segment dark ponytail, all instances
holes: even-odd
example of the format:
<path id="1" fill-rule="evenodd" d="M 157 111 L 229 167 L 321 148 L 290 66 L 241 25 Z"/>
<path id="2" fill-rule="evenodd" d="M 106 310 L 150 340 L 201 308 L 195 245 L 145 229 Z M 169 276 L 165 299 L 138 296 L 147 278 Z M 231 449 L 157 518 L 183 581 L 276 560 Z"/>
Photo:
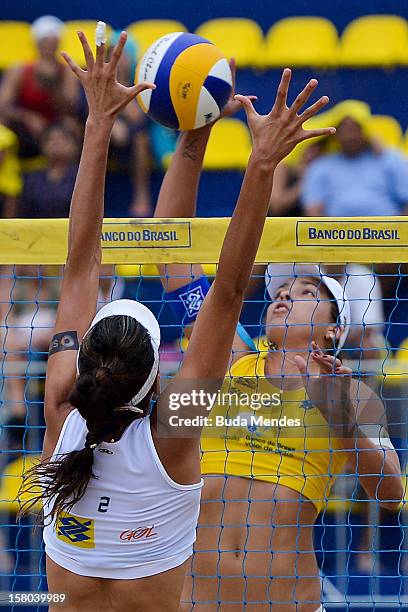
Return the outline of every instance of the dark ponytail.
<path id="1" fill-rule="evenodd" d="M 105 438 L 121 435 L 124 428 L 133 420 L 146 414 L 150 404 L 151 391 L 137 406 L 144 412 L 139 414 L 125 410 L 118 410 L 126 405 L 143 385 L 154 363 L 154 355 L 148 331 L 133 318 L 124 316 L 112 316 L 101 320 L 85 338 L 81 347 L 79 361 L 80 372 L 69 398 L 70 404 L 76 408 L 85 420 L 88 432 L 86 436 L 84 448 L 58 457 L 52 461 L 43 461 L 26 472 L 23 477 L 22 491 L 26 494 L 30 492 L 30 499 L 21 506 L 20 514 L 25 514 L 40 500 L 50 503 L 51 508 L 47 515 L 53 519 L 63 512 L 69 512 L 72 508 L 83 496 L 91 478 L 95 478 L 93 471 L 93 455 L 96 448 Z M 38 492 L 39 481 L 41 481 L 42 491 Z"/>

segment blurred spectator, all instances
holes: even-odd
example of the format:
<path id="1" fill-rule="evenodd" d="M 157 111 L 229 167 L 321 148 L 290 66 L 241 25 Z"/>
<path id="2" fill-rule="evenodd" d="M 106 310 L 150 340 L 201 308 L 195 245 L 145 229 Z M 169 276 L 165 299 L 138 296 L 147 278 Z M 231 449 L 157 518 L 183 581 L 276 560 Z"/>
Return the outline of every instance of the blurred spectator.
<path id="1" fill-rule="evenodd" d="M 339 152 L 322 156 L 311 164 L 305 174 L 302 192 L 302 199 L 306 214 L 312 216 L 388 216 L 406 214 L 408 210 L 408 160 L 396 149 L 382 148 L 372 144 L 368 135 L 367 125 L 370 114 L 369 108 L 362 103 L 348 101 L 339 105 L 336 140 L 339 148 Z"/>
<path id="2" fill-rule="evenodd" d="M 55 319 L 55 306 L 57 298 L 58 284 L 56 272 L 41 266 L 19 266 L 3 279 L 1 299 L 4 306 L 4 317 L 0 322 L 0 361 L 3 360 L 2 367 L 5 374 L 3 393 L 4 407 L 7 414 L 18 417 L 26 417 L 25 399 L 29 390 L 27 386 L 27 370 L 28 364 L 34 361 L 43 359 L 48 348 Z M 38 380 L 33 377 L 34 387 Z"/>
<path id="3" fill-rule="evenodd" d="M 2 425 L 2 434 L 0 440 L 1 459 L 0 464 L 0 471 L 2 471 L 5 466 L 22 455 L 24 450 L 29 448 L 28 437 L 26 431 L 27 424 L 26 419 L 20 416 L 10 416 Z"/>
<path id="4" fill-rule="evenodd" d="M 55 318 L 55 309 L 56 293 L 58 282 L 55 277 L 56 272 L 48 267 L 32 266 L 20 266 L 15 269 L 9 269 L 0 278 L 0 347 L 4 353 L 4 367 L 10 367 L 15 376 L 7 380 L 5 397 L 9 412 L 13 415 L 26 416 L 25 396 L 29 395 L 26 376 L 27 358 L 31 361 L 43 358 L 48 348 Z M 71 198 L 77 171 L 78 144 L 76 135 L 62 124 L 49 125 L 41 137 L 41 149 L 46 165 L 45 169 L 26 174 L 21 198 L 16 211 L 16 216 L 24 218 L 49 218 L 68 217 Z"/>
<path id="5" fill-rule="evenodd" d="M 1 427 L 0 434 L 0 511 L 2 514 L 2 519 L 7 517 L 3 515 L 12 509 L 12 500 L 14 500 L 18 491 L 17 482 L 21 484 L 21 478 L 23 471 L 21 461 L 21 456 L 25 447 L 24 443 L 25 421 L 22 417 L 14 417 L 5 422 Z M 15 561 L 8 542 L 8 530 L 3 528 L 0 532 L 0 571 L 11 572 Z M 13 477 L 15 475 L 10 473 L 9 467 L 14 462 L 20 462 L 20 468 L 17 474 L 17 478 Z M 6 520 L 2 520 L 2 524 L 6 525 L 10 523 L 10 518 L 8 515 Z"/>
<path id="6" fill-rule="evenodd" d="M 29 375 L 29 363 L 46 360 L 55 320 L 57 302 L 59 293 L 60 270 L 46 266 L 19 266 L 16 275 L 10 275 L 4 284 L 3 292 L 0 296 L 6 306 L 4 319 L 0 321 L 0 363 L 3 359 L 3 371 L 6 375 L 3 392 L 6 413 L 13 418 L 27 418 L 27 401 L 35 395 L 34 402 L 38 402 L 38 377 Z M 98 310 L 109 301 L 122 298 L 125 284 L 123 278 L 115 276 L 114 265 L 101 265 L 101 276 L 97 304 Z"/>
<path id="7" fill-rule="evenodd" d="M 45 169 L 25 174 L 24 185 L 21 200 L 18 210 L 18 217 L 25 218 L 63 218 L 68 217 L 71 198 L 75 182 L 78 166 L 79 143 L 75 134 L 62 124 L 52 124 L 47 128 L 40 141 L 40 150 L 45 159 Z"/>
<path id="8" fill-rule="evenodd" d="M 365 103 L 351 100 L 340 103 L 332 111 L 334 120 L 331 124 L 337 125 L 337 136 L 333 141 L 339 151 L 321 157 L 311 164 L 305 174 L 301 197 L 307 215 L 314 216 L 390 216 L 408 214 L 408 161 L 400 152 L 394 149 L 381 147 L 370 139 L 369 130 L 370 109 Z M 406 321 L 408 314 L 405 300 L 395 298 L 404 292 L 405 279 L 398 276 L 398 266 L 393 264 L 377 264 L 374 269 L 381 283 L 387 327 L 386 334 L 393 347 L 398 345 L 405 331 L 399 324 L 399 320 Z"/>
<path id="9" fill-rule="evenodd" d="M 37 45 L 39 58 L 35 63 L 15 66 L 6 71 L 2 79 L 0 89 L 0 118 L 18 135 L 20 143 L 20 157 L 28 158 L 38 155 L 38 140 L 49 123 L 61 120 L 66 117 L 72 119 L 75 113 L 79 95 L 78 81 L 72 73 L 59 59 L 57 54 L 60 38 L 64 25 L 62 21 L 53 16 L 43 16 L 32 23 L 32 33 Z"/>
<path id="10" fill-rule="evenodd" d="M 3 125 L 0 124 L 0 219 L 13 217 L 16 215 L 17 197 L 21 191 L 22 183 L 19 164 L 17 156 L 17 138 L 15 134 Z M 10 279 L 12 271 L 11 266 L 0 266 L 0 348 L 1 350 L 4 333 L 4 322 L 9 306 Z"/>
<path id="11" fill-rule="evenodd" d="M 135 101 L 124 109 L 116 121 L 112 131 L 106 183 L 106 200 L 105 217 L 125 217 L 129 216 L 142 217 L 149 216 L 152 212 L 150 192 L 150 149 L 145 117 Z M 133 84 L 137 59 L 137 43 L 128 35 L 126 44 L 118 65 L 118 81 L 127 86 Z M 110 51 L 118 41 L 121 32 L 113 32 L 109 43 Z"/>
<path id="12" fill-rule="evenodd" d="M 16 208 L 16 197 L 20 193 L 22 185 L 19 164 L 17 156 L 17 138 L 15 134 L 3 125 L 0 125 L 0 218 L 9 218 L 15 216 Z"/>
<path id="13" fill-rule="evenodd" d="M 312 162 L 320 156 L 324 148 L 324 141 L 317 141 L 310 144 L 303 152 L 297 164 L 286 163 L 285 160 L 278 165 L 275 171 L 274 176 L 273 188 L 270 200 L 270 207 L 269 211 L 271 216 L 301 216 L 303 211 L 300 198 L 303 176 L 306 169 Z"/>

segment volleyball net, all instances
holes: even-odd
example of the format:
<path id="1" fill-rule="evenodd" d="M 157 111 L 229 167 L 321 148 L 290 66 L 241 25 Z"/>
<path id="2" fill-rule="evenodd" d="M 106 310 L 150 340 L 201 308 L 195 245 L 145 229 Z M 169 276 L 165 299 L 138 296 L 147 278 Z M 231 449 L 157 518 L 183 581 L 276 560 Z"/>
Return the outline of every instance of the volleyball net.
<path id="1" fill-rule="evenodd" d="M 408 424 L 406 409 L 408 398 L 408 220 L 393 218 L 311 219 L 267 219 L 266 225 L 242 312 L 241 323 L 261 353 L 266 352 L 265 315 L 271 301 L 265 286 L 265 264 L 270 262 L 295 264 L 312 263 L 318 266 L 319 273 L 334 276 L 346 290 L 351 305 L 351 332 L 342 352 L 343 361 L 351 367 L 355 376 L 374 389 L 383 402 L 390 436 L 400 458 L 404 483 L 406 479 Z M 22 474 L 40 455 L 44 432 L 43 399 L 47 353 L 57 306 L 67 242 L 67 220 L 0 220 L 0 408 L 1 443 L 0 466 L 0 591 L 46 591 L 41 529 L 34 529 L 35 518 L 29 516 L 16 524 L 17 498 Z M 327 609 L 401 609 L 408 604 L 406 516 L 404 506 L 394 512 L 381 509 L 378 499 L 369 500 L 345 465 L 330 493 L 324 497 L 314 531 L 314 543 L 323 584 L 323 600 Z M 136 299 L 146 304 L 158 318 L 162 331 L 161 378 L 168 381 L 179 368 L 187 343 L 183 322 L 175 319 L 170 302 L 164 298 L 165 288 L 170 277 L 169 264 L 189 264 L 191 274 L 183 274 L 187 286 L 193 279 L 192 264 L 202 264 L 210 282 L 216 272 L 220 252 L 229 219 L 108 219 L 104 222 L 101 240 L 103 253 L 98 306 L 117 298 Z M 165 264 L 164 288 L 156 264 Z M 264 439 L 265 431 L 250 430 L 252 438 Z M 204 576 L 195 576 L 193 564 L 191 589 Z M 198 301 L 193 299 L 188 306 L 194 311 Z M 248 579 L 244 563 L 242 574 Z M 220 559 L 224 552 L 220 543 Z"/>

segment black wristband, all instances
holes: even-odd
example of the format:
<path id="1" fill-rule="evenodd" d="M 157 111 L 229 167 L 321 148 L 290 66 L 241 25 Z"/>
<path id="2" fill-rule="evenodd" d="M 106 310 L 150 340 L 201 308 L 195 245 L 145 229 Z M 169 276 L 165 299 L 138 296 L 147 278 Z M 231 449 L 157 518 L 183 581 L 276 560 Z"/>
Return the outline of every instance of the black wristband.
<path id="1" fill-rule="evenodd" d="M 49 357 L 55 353 L 67 350 L 78 350 L 79 348 L 78 336 L 76 331 L 66 331 L 55 334 L 52 339 L 49 348 Z"/>

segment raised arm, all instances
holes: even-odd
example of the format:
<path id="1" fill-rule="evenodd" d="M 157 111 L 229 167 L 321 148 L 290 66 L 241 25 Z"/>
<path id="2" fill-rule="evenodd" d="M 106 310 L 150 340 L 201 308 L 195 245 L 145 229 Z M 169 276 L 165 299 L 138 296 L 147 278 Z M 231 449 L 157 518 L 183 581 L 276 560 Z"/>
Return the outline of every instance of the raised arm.
<path id="1" fill-rule="evenodd" d="M 197 196 L 203 161 L 212 126 L 210 125 L 193 131 L 181 133 L 177 147 L 162 183 L 154 216 L 160 218 L 189 218 L 195 216 Z M 203 275 L 202 265 L 176 264 L 167 265 L 158 265 L 159 272 L 165 291 L 173 291 L 187 284 L 192 280 Z"/>
<path id="2" fill-rule="evenodd" d="M 112 126 L 119 111 L 148 85 L 126 88 L 116 81 L 116 67 L 126 40 L 126 33 L 122 34 L 109 62 L 104 63 L 104 43 L 97 48 L 95 59 L 85 36 L 81 31 L 78 35 L 83 47 L 86 60 L 86 70 L 81 70 L 66 53 L 62 55 L 84 87 L 89 109 L 81 158 L 71 203 L 69 223 L 68 252 L 53 339 L 51 343 L 46 381 L 45 414 L 47 427 L 46 442 L 55 443 L 61 426 L 70 407 L 67 400 L 76 376 L 76 358 L 78 346 L 96 311 L 101 255 L 100 239 L 104 205 L 104 186 L 108 148 Z"/>
<path id="3" fill-rule="evenodd" d="M 359 379 L 352 379 L 352 370 L 343 364 L 339 358 L 324 353 L 316 343 L 312 342 L 312 350 L 308 364 L 302 355 L 296 355 L 294 358 L 303 380 L 309 398 L 320 411 L 332 430 L 333 436 L 340 440 L 348 461 L 366 493 L 383 507 L 393 511 L 398 510 L 404 495 L 399 458 L 388 435 L 385 408 L 379 397 L 369 386 Z M 316 374 L 310 371 L 314 363 L 321 370 Z"/>
<path id="4" fill-rule="evenodd" d="M 276 100 L 270 113 L 265 116 L 258 115 L 247 97 L 235 96 L 244 106 L 252 136 L 252 152 L 245 175 L 238 201 L 223 244 L 216 278 L 206 298 L 198 316 L 183 365 L 179 375 L 184 378 L 223 378 L 226 371 L 236 327 L 242 306 L 244 293 L 247 287 L 262 233 L 269 203 L 275 167 L 299 142 L 315 136 L 333 134 L 335 128 L 326 128 L 321 130 L 305 131 L 301 125 L 328 103 L 328 97 L 323 97 L 299 115 L 300 109 L 307 101 L 318 84 L 313 78 L 298 96 L 290 108 L 286 105 L 291 73 L 290 69 L 285 69 L 278 90 Z"/>
<path id="5" fill-rule="evenodd" d="M 163 181 L 160 192 L 154 217 L 183 218 L 190 218 L 196 216 L 196 207 L 198 188 L 206 148 L 214 123 L 199 129 L 184 133 L 180 136 L 177 148 Z M 192 283 L 196 281 L 200 283 L 203 295 L 208 289 L 209 285 L 201 265 L 178 264 L 158 265 L 159 272 L 163 286 L 178 322 L 183 323 L 183 330 L 185 335 L 190 338 L 194 323 L 194 315 L 186 316 L 182 307 L 178 309 L 182 304 L 178 297 L 177 290 L 183 293 L 190 290 L 194 292 L 198 291 Z M 232 349 L 233 357 L 238 358 L 248 351 L 251 340 L 241 326 L 235 335 Z M 230 117 L 242 108 L 240 102 L 234 99 L 235 91 L 235 61 L 231 60 L 231 70 L 233 77 L 232 95 L 221 116 Z M 256 96 L 249 96 L 252 101 Z"/>

